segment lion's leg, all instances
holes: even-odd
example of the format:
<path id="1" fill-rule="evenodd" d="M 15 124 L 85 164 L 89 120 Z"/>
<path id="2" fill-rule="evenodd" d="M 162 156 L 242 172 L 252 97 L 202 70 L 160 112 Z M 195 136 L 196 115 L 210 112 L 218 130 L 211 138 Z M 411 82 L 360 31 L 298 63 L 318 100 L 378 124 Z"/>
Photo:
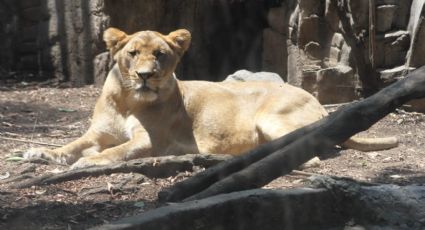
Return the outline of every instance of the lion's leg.
<path id="1" fill-rule="evenodd" d="M 79 168 L 91 166 L 96 165 L 104 165 L 120 161 L 143 157 L 147 157 L 151 156 L 152 150 L 151 152 L 152 146 L 148 134 L 145 132 L 135 135 L 133 138 L 126 142 L 117 146 L 105 149 L 99 153 L 92 155 L 84 156 L 77 161 L 72 165 L 72 168 Z"/>
<path id="2" fill-rule="evenodd" d="M 108 143 L 113 143 L 112 138 L 105 134 L 97 133 L 89 129 L 83 136 L 73 141 L 62 147 L 54 149 L 41 148 L 37 148 L 31 149 L 24 153 L 24 158 L 30 158 L 39 157 L 51 160 L 63 164 L 71 164 L 73 163 L 83 156 L 88 155 L 93 155 L 106 148 Z"/>
<path id="3" fill-rule="evenodd" d="M 257 128 L 260 132 L 259 135 L 263 137 L 266 142 L 274 140 L 283 136 L 293 131 L 298 128 L 300 128 L 296 122 L 292 123 L 287 117 L 280 115 L 274 114 L 272 115 L 264 115 L 257 120 Z M 310 160 L 302 165 L 301 168 L 306 168 L 313 167 L 321 163 L 319 157 L 315 157 Z"/>
<path id="4" fill-rule="evenodd" d="M 257 118 L 256 125 L 259 132 L 260 136 L 262 136 L 266 142 L 274 140 L 296 129 L 296 128 L 292 126 L 287 122 L 283 116 L 279 115 L 262 115 L 261 117 Z"/>

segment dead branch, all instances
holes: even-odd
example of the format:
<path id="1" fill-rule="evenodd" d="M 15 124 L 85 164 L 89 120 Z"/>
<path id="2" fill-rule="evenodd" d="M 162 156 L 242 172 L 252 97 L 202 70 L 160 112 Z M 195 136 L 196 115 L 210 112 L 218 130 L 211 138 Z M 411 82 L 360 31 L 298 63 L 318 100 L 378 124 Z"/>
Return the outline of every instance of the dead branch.
<path id="1" fill-rule="evenodd" d="M 48 174 L 21 182 L 14 185 L 15 188 L 24 188 L 36 185 L 43 185 L 63 182 L 66 181 L 79 179 L 84 177 L 93 176 L 108 175 L 114 173 L 126 173 L 135 172 L 143 174 L 149 177 L 162 178 L 172 176 L 177 174 L 177 172 L 186 171 L 192 171 L 193 166 L 209 167 L 232 157 L 228 155 L 218 155 L 196 154 L 186 154 L 188 155 L 155 157 L 137 159 L 126 162 L 122 162 L 114 164 L 103 166 L 92 167 L 72 170 L 57 174 Z"/>
<path id="2" fill-rule="evenodd" d="M 235 158 L 211 168 L 175 185 L 170 188 L 159 193 L 160 200 L 167 201 L 189 200 L 200 199 L 218 194 L 244 190 L 261 187 L 278 177 L 292 171 L 316 155 L 327 151 L 334 146 L 343 142 L 353 135 L 368 128 L 389 113 L 409 100 L 425 97 L 425 66 L 411 73 L 403 79 L 387 87 L 376 94 L 362 101 L 350 104 L 341 108 L 327 117 L 308 126 L 295 131 L 272 142 L 259 147 L 240 157 Z M 260 158 L 258 162 L 252 163 L 253 158 Z M 246 159 L 250 159 L 251 165 L 245 163 Z M 243 168 L 244 165 L 250 166 Z"/>

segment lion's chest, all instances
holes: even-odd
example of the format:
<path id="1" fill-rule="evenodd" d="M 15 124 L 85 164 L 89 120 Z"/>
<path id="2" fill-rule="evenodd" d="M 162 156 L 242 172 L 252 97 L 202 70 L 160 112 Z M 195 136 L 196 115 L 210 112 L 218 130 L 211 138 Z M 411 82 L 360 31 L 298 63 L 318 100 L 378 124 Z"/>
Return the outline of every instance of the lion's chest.
<path id="1" fill-rule="evenodd" d="M 129 116 L 125 119 L 124 126 L 124 134 L 129 140 L 140 136 L 144 136 L 144 141 L 149 141 L 151 150 L 153 156 L 168 155 L 194 154 L 199 152 L 193 132 L 191 119 L 185 114 L 176 113 L 172 114 L 163 112 L 153 114 L 145 111 L 144 113 Z"/>

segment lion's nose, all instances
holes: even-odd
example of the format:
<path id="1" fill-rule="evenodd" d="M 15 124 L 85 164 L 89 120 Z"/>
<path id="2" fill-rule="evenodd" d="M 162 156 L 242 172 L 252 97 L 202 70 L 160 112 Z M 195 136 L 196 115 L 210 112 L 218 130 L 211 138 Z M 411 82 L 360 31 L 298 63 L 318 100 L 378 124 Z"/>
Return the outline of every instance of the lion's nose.
<path id="1" fill-rule="evenodd" d="M 146 80 L 147 79 L 148 79 L 154 75 L 155 73 L 155 71 L 136 71 L 136 73 L 138 76 L 139 77 Z"/>

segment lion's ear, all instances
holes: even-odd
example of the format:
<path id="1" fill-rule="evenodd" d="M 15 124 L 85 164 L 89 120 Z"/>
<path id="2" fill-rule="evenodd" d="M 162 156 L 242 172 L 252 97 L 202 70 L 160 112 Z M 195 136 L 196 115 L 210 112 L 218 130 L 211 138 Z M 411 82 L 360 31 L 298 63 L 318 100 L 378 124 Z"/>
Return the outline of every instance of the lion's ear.
<path id="1" fill-rule="evenodd" d="M 110 51 L 111 55 L 115 58 L 115 56 L 119 50 L 121 50 L 128 41 L 129 36 L 124 32 L 118 29 L 112 27 L 105 30 L 105 31 L 103 35 L 103 40 L 105 41 L 107 49 Z"/>
<path id="2" fill-rule="evenodd" d="M 175 31 L 174 31 L 169 34 L 168 37 L 174 44 L 175 49 L 176 48 L 180 55 L 184 55 L 182 54 L 189 48 L 191 41 L 191 35 L 189 31 L 185 29 L 180 29 Z"/>

